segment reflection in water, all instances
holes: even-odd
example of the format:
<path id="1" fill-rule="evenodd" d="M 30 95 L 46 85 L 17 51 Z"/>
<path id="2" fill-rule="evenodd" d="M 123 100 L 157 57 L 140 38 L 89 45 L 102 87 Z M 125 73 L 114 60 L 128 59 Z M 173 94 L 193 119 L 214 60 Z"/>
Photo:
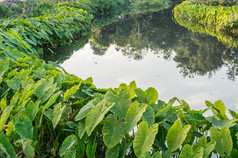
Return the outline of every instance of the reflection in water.
<path id="1" fill-rule="evenodd" d="M 238 72 L 237 66 L 238 52 L 237 48 L 232 50 L 227 48 L 215 38 L 204 34 L 193 33 L 182 27 L 174 23 L 172 19 L 172 13 L 170 9 L 167 9 L 156 13 L 134 14 L 123 16 L 116 22 L 95 31 L 93 37 L 93 42 L 91 42 L 92 47 L 96 48 L 95 44 L 105 52 L 105 49 L 112 44 L 116 44 L 116 49 L 122 51 L 124 55 L 129 57 L 130 59 L 139 60 L 143 59 L 149 50 L 161 57 L 161 55 L 167 60 L 172 59 L 177 63 L 177 67 L 180 69 L 183 76 L 187 76 L 192 77 L 196 75 L 204 75 L 209 74 L 209 77 L 223 66 L 227 66 L 227 74 L 229 79 L 234 80 Z M 97 49 L 94 54 L 100 53 L 102 56 L 102 52 Z M 171 56 L 173 51 L 175 51 L 175 56 Z"/>
<path id="2" fill-rule="evenodd" d="M 209 100 L 213 102 L 219 99 L 223 101 L 228 108 L 235 109 L 238 104 L 238 100 L 235 96 L 238 92 L 238 82 L 225 79 L 226 73 L 230 79 L 234 80 L 237 75 L 237 49 L 228 49 L 215 38 L 203 34 L 193 33 L 173 22 L 171 9 L 167 9 L 156 13 L 132 14 L 119 17 L 113 21 L 108 19 L 105 20 L 108 25 L 93 31 L 92 36 L 88 43 L 81 49 L 75 52 L 69 51 L 68 55 L 64 55 L 67 60 L 61 64 L 68 72 L 76 75 L 83 79 L 92 77 L 98 88 L 118 87 L 119 84 L 123 82 L 128 84 L 130 81 L 135 80 L 139 88 L 146 89 L 151 86 L 157 89 L 160 95 L 160 99 L 167 101 L 175 96 L 188 102 L 193 108 L 198 109 L 204 108 L 204 101 Z M 72 57 L 68 58 L 72 53 Z M 184 78 L 183 76 L 189 76 Z"/>

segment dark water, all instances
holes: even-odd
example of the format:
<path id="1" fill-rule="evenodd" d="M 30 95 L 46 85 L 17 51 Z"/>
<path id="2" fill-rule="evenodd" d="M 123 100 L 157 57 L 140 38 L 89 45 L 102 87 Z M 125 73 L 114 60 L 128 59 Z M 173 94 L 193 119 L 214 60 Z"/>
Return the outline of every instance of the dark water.
<path id="1" fill-rule="evenodd" d="M 90 38 L 81 39 L 70 47 L 61 50 L 60 56 L 56 56 L 51 59 L 59 62 L 68 72 L 76 75 L 83 79 L 88 77 L 92 77 L 96 86 L 100 88 L 118 87 L 120 83 L 128 83 L 135 80 L 138 87 L 145 89 L 152 86 L 158 90 L 160 99 L 167 101 L 171 98 L 176 96 L 180 99 L 185 99 L 194 109 L 200 109 L 205 107 L 204 100 L 209 100 L 213 102 L 217 100 L 222 100 L 228 108 L 238 110 L 238 77 L 238 49 L 229 49 L 215 38 L 204 34 L 196 33 L 190 31 L 174 22 L 171 9 L 167 9 L 159 12 L 128 15 L 119 17 L 111 24 L 99 29 L 95 29 Z"/>

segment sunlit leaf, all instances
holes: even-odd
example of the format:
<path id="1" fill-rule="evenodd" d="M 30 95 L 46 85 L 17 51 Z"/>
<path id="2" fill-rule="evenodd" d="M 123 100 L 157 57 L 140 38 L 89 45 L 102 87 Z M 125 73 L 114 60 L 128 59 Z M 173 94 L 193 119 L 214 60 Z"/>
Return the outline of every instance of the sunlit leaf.
<path id="1" fill-rule="evenodd" d="M 104 124 L 102 131 L 103 136 L 104 134 L 103 140 L 105 144 L 108 148 L 112 148 L 118 144 L 124 136 L 124 123 L 120 120 L 119 120 L 113 115 L 111 114 L 105 119 Z"/>
<path id="2" fill-rule="evenodd" d="M 114 105 L 114 103 L 109 103 L 104 100 L 103 100 L 100 102 L 91 109 L 86 118 L 85 125 L 87 134 L 90 136 L 93 131 L 97 125 L 101 122 L 105 115 Z"/>
<path id="3" fill-rule="evenodd" d="M 172 152 L 178 149 L 181 145 L 187 136 L 187 134 L 191 127 L 190 125 L 186 125 L 183 127 L 182 128 L 182 124 L 180 120 L 176 120 L 172 126 L 169 130 L 167 136 L 167 141 L 168 149 L 171 153 Z"/>
<path id="4" fill-rule="evenodd" d="M 127 112 L 125 119 L 125 128 L 127 133 L 128 133 L 137 125 L 137 121 L 138 122 L 145 111 L 147 106 L 145 105 L 144 105 L 140 107 L 138 103 L 139 102 L 134 102 L 130 107 Z"/>
<path id="5" fill-rule="evenodd" d="M 158 124 L 155 124 L 150 127 L 149 126 L 145 121 L 142 121 L 139 125 L 139 126 L 134 139 L 133 146 L 134 151 L 137 157 L 141 157 L 145 152 L 149 152 L 151 148 L 151 147 L 154 142 L 155 137 L 158 131 Z"/>

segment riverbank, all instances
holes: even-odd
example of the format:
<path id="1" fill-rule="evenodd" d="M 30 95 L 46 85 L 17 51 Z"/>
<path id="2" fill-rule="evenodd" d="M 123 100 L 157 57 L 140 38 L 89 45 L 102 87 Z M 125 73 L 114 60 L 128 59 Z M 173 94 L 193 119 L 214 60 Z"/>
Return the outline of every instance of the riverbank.
<path id="1" fill-rule="evenodd" d="M 183 3 L 179 5 L 174 8 L 174 17 L 177 22 L 181 25 L 195 32 L 198 32 L 208 34 L 218 38 L 218 40 L 222 42 L 227 46 L 231 48 L 233 47 L 237 47 L 238 45 L 238 13 L 237 15 L 238 9 L 238 5 L 230 6 L 215 5 L 215 6 L 204 3 L 197 3 L 188 1 L 184 1 Z"/>
<path id="2" fill-rule="evenodd" d="M 238 130 L 237 124 L 238 114 L 230 110 L 233 119 L 228 118 L 225 105 L 220 101 L 213 103 L 206 101 L 207 108 L 201 111 L 193 111 L 185 101 L 174 98 L 167 103 L 158 99 L 158 93 L 152 86 L 145 91 L 137 87 L 134 81 L 128 85 L 122 84 L 117 88 L 97 89 L 91 78 L 83 80 L 76 76 L 69 74 L 60 66 L 52 62 L 47 63 L 40 58 L 42 52 L 49 48 L 68 44 L 76 37 L 81 36 L 91 28 L 92 15 L 107 15 L 120 8 L 129 6 L 131 1 L 99 0 L 83 0 L 76 3 L 65 3 L 59 4 L 38 17 L 34 17 L 14 19 L 1 19 L 0 40 L 0 121 L 0 157 L 8 157 L 12 158 L 19 157 L 63 157 L 67 158 L 86 157 L 90 158 L 97 157 L 144 157 L 148 158 L 173 157 L 192 155 L 199 157 L 207 157 L 213 152 L 222 155 L 237 157 L 237 140 L 236 134 Z M 205 117 L 204 113 L 210 109 L 215 116 Z M 210 131 L 210 136 L 206 135 Z"/>

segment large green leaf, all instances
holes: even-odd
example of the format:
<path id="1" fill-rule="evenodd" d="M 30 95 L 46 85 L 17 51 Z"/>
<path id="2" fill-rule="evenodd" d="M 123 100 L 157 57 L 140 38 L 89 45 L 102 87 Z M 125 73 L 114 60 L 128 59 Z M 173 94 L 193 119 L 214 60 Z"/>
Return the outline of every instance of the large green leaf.
<path id="1" fill-rule="evenodd" d="M 41 98 L 45 93 L 53 84 L 54 77 L 53 79 L 53 77 L 47 80 L 45 79 L 41 79 L 41 80 L 37 82 L 36 86 L 36 90 L 35 93 L 37 96 L 37 97 Z"/>
<path id="2" fill-rule="evenodd" d="M 211 117 L 206 117 L 207 120 L 211 123 L 212 123 L 213 126 L 219 128 L 221 128 L 225 126 L 231 127 L 235 125 L 236 125 L 236 119 L 224 120 L 219 120 L 215 118 L 217 117 L 213 116 L 209 116 Z"/>
<path id="3" fill-rule="evenodd" d="M 85 124 L 86 128 L 86 131 L 89 136 L 90 136 L 93 131 L 97 125 L 101 122 L 105 115 L 114 105 L 114 103 L 108 103 L 107 101 L 103 100 L 100 102 L 91 109 L 86 118 Z"/>
<path id="4" fill-rule="evenodd" d="M 215 142 L 211 142 L 207 143 L 207 138 L 205 135 L 201 137 L 193 146 L 193 150 L 195 150 L 200 147 L 203 147 L 203 158 L 207 158 L 213 150 L 215 147 L 216 142 L 215 144 Z"/>
<path id="5" fill-rule="evenodd" d="M 14 149 L 8 138 L 6 137 L 4 133 L 0 131 L 0 149 L 10 158 L 16 158 L 16 154 Z"/>
<path id="6" fill-rule="evenodd" d="M 78 121 L 86 117 L 89 112 L 93 107 L 96 103 L 96 101 L 95 100 L 91 100 L 93 101 L 89 101 L 85 106 L 83 106 L 75 117 L 75 121 Z"/>
<path id="7" fill-rule="evenodd" d="M 63 141 L 62 145 L 59 150 L 59 154 L 61 157 L 64 156 L 67 151 L 68 150 L 73 146 L 76 141 L 76 136 L 73 134 L 69 136 Z"/>
<path id="8" fill-rule="evenodd" d="M 5 59 L 7 60 L 0 59 L 0 64 L 1 62 L 0 67 L 0 77 L 2 77 L 5 71 L 7 71 L 9 67 L 9 58 Z"/>
<path id="9" fill-rule="evenodd" d="M 6 107 L 1 115 L 0 122 L 0 131 L 2 131 L 3 127 L 6 123 L 8 119 L 13 108 L 13 106 L 9 106 L 7 107 Z"/>
<path id="10" fill-rule="evenodd" d="M 148 104 L 155 104 L 155 103 L 158 99 L 158 93 L 155 88 L 149 87 L 151 88 L 148 88 L 145 92 L 139 88 L 134 90 L 140 102 L 142 102 Z"/>
<path id="11" fill-rule="evenodd" d="M 129 108 L 131 104 L 131 102 L 129 94 L 125 89 L 121 89 L 119 92 L 119 94 L 117 95 L 110 91 L 107 93 L 105 97 L 106 101 L 110 102 L 111 103 L 115 103 L 115 104 L 111 109 L 110 111 L 116 115 L 120 118 L 124 118 L 126 115 L 127 111 Z"/>
<path id="12" fill-rule="evenodd" d="M 210 133 L 211 137 L 210 135 L 212 141 L 216 142 L 215 148 L 218 153 L 222 156 L 225 154 L 228 156 L 230 155 L 233 147 L 232 136 L 231 138 L 229 127 L 227 126 L 223 126 L 225 127 L 222 127 L 220 131 L 217 129 L 213 127 L 210 128 Z"/>
<path id="13" fill-rule="evenodd" d="M 26 116 L 23 122 L 18 121 L 14 124 L 16 132 L 23 138 L 31 140 L 33 140 L 33 128 L 34 130 L 32 123 L 32 121 L 27 117 Z"/>
<path id="14" fill-rule="evenodd" d="M 119 157 L 117 158 L 124 158 L 128 152 L 133 143 L 133 139 L 132 139 L 128 142 L 127 143 L 125 139 L 124 138 L 120 145 Z"/>
<path id="15" fill-rule="evenodd" d="M 152 123 L 153 125 L 155 121 L 155 117 L 154 113 L 155 113 L 152 107 L 148 105 L 145 112 L 143 114 L 141 118 L 142 118 L 142 120 L 146 121 L 151 127 Z"/>
<path id="16" fill-rule="evenodd" d="M 67 151 L 63 157 L 64 158 L 76 158 L 76 148 L 73 146 L 68 150 Z"/>
<path id="17" fill-rule="evenodd" d="M 106 158 L 118 158 L 119 156 L 119 149 L 121 149 L 117 146 L 113 147 L 115 148 L 108 148 L 106 151 Z"/>
<path id="18" fill-rule="evenodd" d="M 162 158 L 162 156 L 160 152 L 158 151 L 154 153 L 151 158 Z"/>
<path id="19" fill-rule="evenodd" d="M 171 108 L 174 103 L 177 99 L 176 97 L 172 98 L 168 103 L 168 104 L 165 105 L 159 108 L 159 109 L 155 115 L 156 118 L 168 112 Z"/>
<path id="20" fill-rule="evenodd" d="M 155 137 L 158 131 L 158 124 L 155 124 L 150 127 L 149 126 L 145 121 L 142 121 L 139 126 L 137 131 L 136 134 L 135 139 L 134 137 L 133 147 L 135 154 L 137 157 L 141 157 L 145 152 L 149 152 L 151 148 L 153 143 L 154 143 Z"/>
<path id="21" fill-rule="evenodd" d="M 15 76 L 15 77 L 9 80 L 7 80 L 7 83 L 10 88 L 14 90 L 19 90 L 20 88 L 20 83 L 21 85 L 20 78 L 17 76 Z"/>
<path id="22" fill-rule="evenodd" d="M 52 121 L 53 125 L 53 128 L 54 130 L 57 125 L 62 115 L 63 111 L 64 110 L 66 106 L 64 104 L 63 108 L 61 103 L 58 103 L 58 104 L 54 106 L 53 115 Z"/>
<path id="23" fill-rule="evenodd" d="M 124 123 L 120 120 L 117 119 L 115 115 L 110 114 L 106 119 L 104 122 L 104 125 L 102 130 L 103 136 L 104 134 L 103 140 L 105 144 L 108 148 L 112 148 L 118 144 L 124 136 L 124 131 L 125 131 L 124 127 Z"/>
<path id="24" fill-rule="evenodd" d="M 168 149 L 171 153 L 172 152 L 178 149 L 181 145 L 187 136 L 187 134 L 191 127 L 190 125 L 186 125 L 183 127 L 182 128 L 182 124 L 180 120 L 176 120 L 172 126 L 169 130 L 167 136 L 167 141 Z"/>
<path id="25" fill-rule="evenodd" d="M 130 107 L 128 110 L 128 111 L 125 118 L 125 128 L 127 133 L 129 133 L 137 124 L 137 123 L 140 119 L 144 112 L 145 112 L 147 105 L 139 106 L 138 102 L 134 102 Z"/>
<path id="26" fill-rule="evenodd" d="M 94 142 L 93 145 L 91 141 L 89 141 L 86 148 L 86 152 L 87 158 L 95 158 L 96 149 L 97 145 L 98 144 Z"/>
<path id="27" fill-rule="evenodd" d="M 35 118 L 38 111 L 38 106 L 39 108 L 40 101 L 39 101 L 35 103 L 32 101 L 30 101 L 27 105 L 25 109 L 26 111 L 26 116 L 29 117 L 29 118 L 32 122 Z"/>
<path id="28" fill-rule="evenodd" d="M 182 149 L 180 154 L 179 157 L 180 158 L 203 158 L 203 149 L 202 147 L 198 147 L 194 152 L 193 149 L 190 145 L 186 144 Z"/>
<path id="29" fill-rule="evenodd" d="M 64 103 L 66 101 L 72 96 L 76 93 L 79 88 L 81 84 L 81 82 L 79 85 L 75 85 L 72 87 L 66 92 L 65 93 L 63 99 Z"/>
<path id="30" fill-rule="evenodd" d="M 34 158 L 35 156 L 35 150 L 30 141 L 29 140 L 25 140 L 27 141 L 24 141 L 23 146 L 23 151 L 26 157 L 29 158 Z"/>
<path id="31" fill-rule="evenodd" d="M 57 98 L 59 97 L 62 92 L 60 91 L 52 95 L 45 105 L 44 104 L 43 111 L 44 111 L 56 102 Z"/>
<path id="32" fill-rule="evenodd" d="M 83 137 L 85 132 L 86 132 L 85 125 L 85 120 L 80 120 L 77 127 L 77 135 L 81 140 L 82 138 Z"/>

